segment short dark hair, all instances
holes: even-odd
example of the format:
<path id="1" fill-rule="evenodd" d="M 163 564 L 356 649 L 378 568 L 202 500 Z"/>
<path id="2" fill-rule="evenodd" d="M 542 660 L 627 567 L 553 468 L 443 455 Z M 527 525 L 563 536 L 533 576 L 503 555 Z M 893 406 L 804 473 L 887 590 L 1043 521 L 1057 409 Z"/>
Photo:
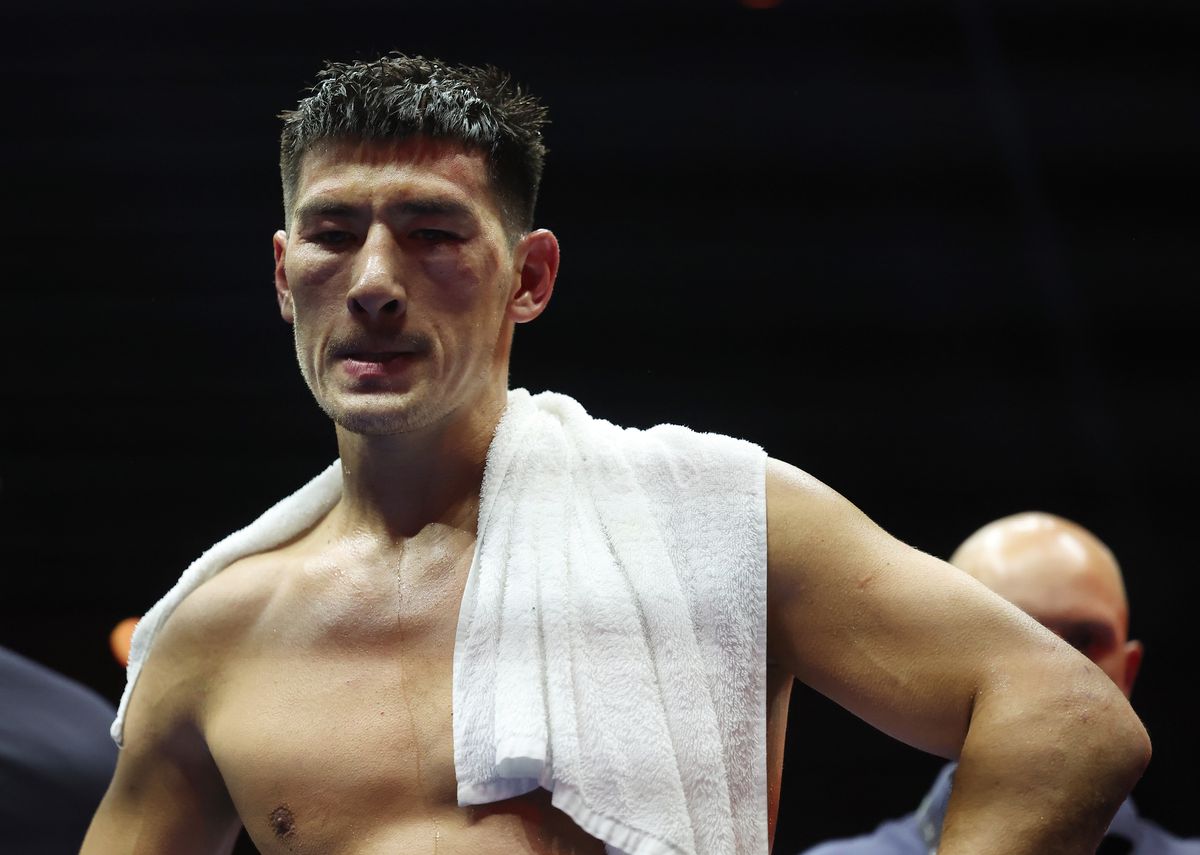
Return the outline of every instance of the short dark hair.
<path id="1" fill-rule="evenodd" d="M 509 75 L 494 67 L 453 66 L 439 60 L 393 53 L 373 61 L 326 62 L 315 83 L 294 110 L 282 113 L 280 159 L 285 215 L 289 221 L 304 155 L 324 142 L 343 140 L 377 141 L 398 140 L 418 135 L 454 140 L 483 152 L 487 160 L 490 181 L 509 231 L 517 235 L 531 229 L 546 151 L 541 130 L 548 121 L 546 109 L 537 99 L 512 82 Z"/>

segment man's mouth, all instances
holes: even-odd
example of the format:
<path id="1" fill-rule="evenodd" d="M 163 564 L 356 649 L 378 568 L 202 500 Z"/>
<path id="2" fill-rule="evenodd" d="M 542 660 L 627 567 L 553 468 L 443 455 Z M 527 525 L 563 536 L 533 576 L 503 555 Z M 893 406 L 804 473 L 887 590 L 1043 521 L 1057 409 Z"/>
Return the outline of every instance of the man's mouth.
<path id="1" fill-rule="evenodd" d="M 375 350 L 364 351 L 349 351 L 339 355 L 336 360 L 350 376 L 359 379 L 375 377 L 379 378 L 403 374 L 417 357 L 414 351 Z"/>

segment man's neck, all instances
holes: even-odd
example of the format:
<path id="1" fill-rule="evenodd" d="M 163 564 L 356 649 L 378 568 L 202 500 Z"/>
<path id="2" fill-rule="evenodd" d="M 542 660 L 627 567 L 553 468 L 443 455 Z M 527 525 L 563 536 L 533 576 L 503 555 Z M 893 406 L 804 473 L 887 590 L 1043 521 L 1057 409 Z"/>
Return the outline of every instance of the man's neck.
<path id="1" fill-rule="evenodd" d="M 430 524 L 441 524 L 476 533 L 479 498 L 488 449 L 506 403 L 506 389 L 492 399 L 463 409 L 428 427 L 391 436 L 364 436 L 338 428 L 338 442 L 343 474 L 343 494 L 329 521 L 340 532 L 371 532 L 397 540 L 411 538 Z"/>

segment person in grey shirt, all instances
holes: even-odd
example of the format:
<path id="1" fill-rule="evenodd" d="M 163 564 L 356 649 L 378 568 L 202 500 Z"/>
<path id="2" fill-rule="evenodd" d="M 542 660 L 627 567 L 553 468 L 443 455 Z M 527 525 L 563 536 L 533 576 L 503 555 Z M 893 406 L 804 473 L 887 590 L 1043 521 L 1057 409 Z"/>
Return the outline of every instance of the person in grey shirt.
<path id="1" fill-rule="evenodd" d="M 117 750 L 107 732 L 116 709 L 93 690 L 10 650 L 0 646 L 0 851 L 9 855 L 74 855 L 78 852 L 88 825 L 103 795 L 116 764 Z"/>
<path id="2" fill-rule="evenodd" d="M 1142 660 L 1142 643 L 1128 638 L 1129 617 L 1127 599 L 1119 566 L 1111 551 L 1089 531 L 1066 519 L 1046 513 L 1027 512 L 995 520 L 974 533 L 956 550 L 950 561 L 1020 608 L 1094 661 L 1129 698 Z M 930 855 L 938 850 L 943 820 L 952 790 L 956 763 L 944 767 L 915 813 L 885 822 L 868 835 L 822 843 L 802 855 Z M 1098 851 L 1102 855 L 1200 855 L 1200 840 L 1182 840 L 1139 815 L 1130 797 L 1119 808 Z"/>

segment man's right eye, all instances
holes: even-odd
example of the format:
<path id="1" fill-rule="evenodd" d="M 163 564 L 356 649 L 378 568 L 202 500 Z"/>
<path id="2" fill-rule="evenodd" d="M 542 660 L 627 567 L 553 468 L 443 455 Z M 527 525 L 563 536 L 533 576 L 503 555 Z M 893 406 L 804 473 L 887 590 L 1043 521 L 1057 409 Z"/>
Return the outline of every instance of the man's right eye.
<path id="1" fill-rule="evenodd" d="M 338 230 L 325 230 L 315 234 L 309 239 L 317 243 L 328 246 L 339 246 L 347 243 L 354 237 L 350 232 Z"/>

